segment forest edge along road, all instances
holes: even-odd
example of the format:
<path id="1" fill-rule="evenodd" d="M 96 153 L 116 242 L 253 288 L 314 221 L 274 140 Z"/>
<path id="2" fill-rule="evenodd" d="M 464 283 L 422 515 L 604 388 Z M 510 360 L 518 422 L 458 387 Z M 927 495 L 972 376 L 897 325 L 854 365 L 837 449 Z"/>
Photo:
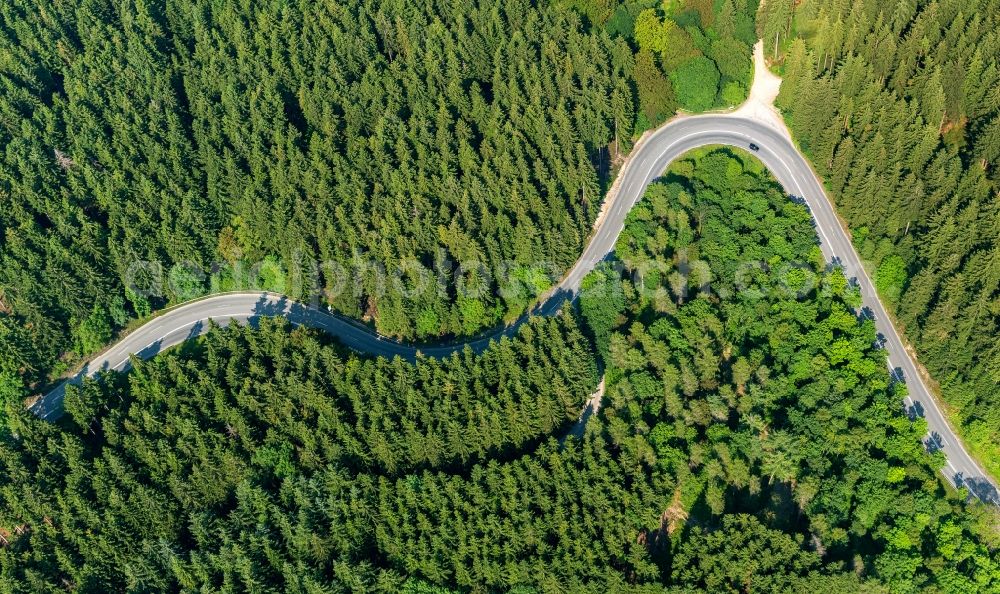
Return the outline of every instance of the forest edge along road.
<path id="1" fill-rule="evenodd" d="M 907 410 L 923 413 L 928 423 L 930 447 L 943 451 L 947 459 L 945 474 L 953 484 L 966 487 L 983 500 L 998 503 L 996 488 L 962 446 L 930 394 L 876 294 L 872 284 L 811 167 L 788 139 L 767 125 L 735 115 L 709 115 L 680 118 L 659 128 L 632 156 L 633 164 L 624 171 L 618 198 L 612 205 L 578 261 L 559 283 L 552 296 L 532 313 L 551 316 L 568 297 L 577 295 L 583 277 L 611 252 L 629 210 L 643 195 L 646 187 L 674 160 L 693 149 L 710 145 L 725 145 L 744 148 L 754 141 L 761 149 L 753 153 L 768 168 L 789 194 L 803 198 L 815 219 L 821 250 L 829 263 L 836 257 L 848 277 L 857 279 L 864 305 L 874 314 L 876 328 L 886 339 L 885 346 L 893 376 L 908 383 Z M 180 306 L 140 327 L 90 363 L 70 382 L 75 382 L 102 369 L 127 369 L 130 354 L 147 359 L 164 349 L 206 332 L 210 318 L 225 326 L 230 320 L 246 323 L 262 316 L 285 315 L 292 323 L 314 327 L 334 335 L 348 347 L 364 353 L 415 360 L 418 354 L 440 358 L 468 347 L 479 353 L 494 339 L 515 333 L 527 315 L 510 325 L 471 342 L 437 346 L 409 345 L 382 339 L 364 327 L 279 295 L 256 292 L 218 295 Z M 44 419 L 55 419 L 61 412 L 65 383 L 35 402 L 31 409 Z"/>
<path id="2" fill-rule="evenodd" d="M 798 151 L 785 129 L 766 118 L 748 116 L 748 110 L 743 106 L 732 113 L 677 117 L 646 136 L 634 149 L 620 175 L 591 238 L 578 260 L 542 303 L 529 313 L 536 315 L 553 315 L 567 299 L 575 297 L 585 276 L 612 251 L 630 208 L 643 197 L 646 187 L 664 172 L 670 163 L 691 150 L 709 145 L 723 145 L 747 149 L 752 142 L 760 148 L 750 154 L 760 160 L 789 194 L 804 199 L 815 221 L 820 247 L 827 262 L 838 262 L 848 279 L 855 279 L 861 291 L 863 305 L 871 312 L 878 332 L 884 336 L 891 376 L 907 383 L 906 411 L 923 416 L 928 423 L 927 447 L 944 452 L 947 462 L 942 472 L 953 485 L 966 487 L 981 500 L 1000 504 L 997 488 L 963 447 L 925 384 L 876 293 L 875 288 L 821 184 L 803 155 Z M 381 338 L 363 326 L 273 293 L 250 292 L 217 295 L 181 305 L 141 326 L 89 363 L 76 375 L 36 401 L 30 409 L 43 419 L 54 420 L 61 415 L 66 386 L 103 369 L 127 370 L 130 354 L 146 360 L 162 350 L 208 331 L 210 319 L 223 326 L 234 320 L 243 324 L 264 316 L 286 316 L 291 323 L 322 329 L 356 351 L 386 357 L 400 356 L 412 362 L 419 355 L 440 358 L 467 348 L 480 353 L 495 339 L 514 334 L 529 314 L 508 325 L 468 342 L 443 345 L 409 345 Z"/>

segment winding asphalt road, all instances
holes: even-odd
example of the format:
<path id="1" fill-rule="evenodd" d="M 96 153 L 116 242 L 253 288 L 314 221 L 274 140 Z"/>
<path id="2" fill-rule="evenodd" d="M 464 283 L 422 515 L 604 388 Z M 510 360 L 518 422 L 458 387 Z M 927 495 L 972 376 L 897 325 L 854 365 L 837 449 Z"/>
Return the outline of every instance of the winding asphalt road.
<path id="1" fill-rule="evenodd" d="M 968 486 L 979 499 L 1000 504 L 996 487 L 966 451 L 949 426 L 924 383 L 875 292 L 874 287 L 822 187 L 806 160 L 786 137 L 764 123 L 736 115 L 707 115 L 681 118 L 664 125 L 635 148 L 619 178 L 619 193 L 605 212 L 583 254 L 547 299 L 531 313 L 535 315 L 552 315 L 567 298 L 577 295 L 583 277 L 612 251 L 629 209 L 641 198 L 646 187 L 665 170 L 669 163 L 692 149 L 708 145 L 727 145 L 745 148 L 752 142 L 760 147 L 756 155 L 791 196 L 802 197 L 814 216 L 821 249 L 829 262 L 839 262 L 848 278 L 857 279 L 865 306 L 885 340 L 891 374 L 908 385 L 907 413 L 925 417 L 929 427 L 927 447 L 943 451 L 948 461 L 943 472 L 952 484 Z M 103 369 L 126 370 L 131 353 L 144 360 L 164 349 L 206 332 L 209 318 L 224 326 L 232 321 L 245 323 L 263 316 L 284 315 L 293 323 L 317 327 L 335 336 L 347 346 L 360 352 L 388 357 L 397 356 L 413 361 L 419 354 L 439 358 L 468 347 L 479 353 L 495 338 L 514 334 L 526 316 L 512 325 L 466 343 L 424 347 L 402 344 L 378 336 L 359 324 L 273 294 L 259 293 L 222 294 L 177 307 L 143 325 L 90 363 L 82 372 L 40 399 L 31 408 L 43 419 L 55 419 L 61 415 L 65 386 Z"/>

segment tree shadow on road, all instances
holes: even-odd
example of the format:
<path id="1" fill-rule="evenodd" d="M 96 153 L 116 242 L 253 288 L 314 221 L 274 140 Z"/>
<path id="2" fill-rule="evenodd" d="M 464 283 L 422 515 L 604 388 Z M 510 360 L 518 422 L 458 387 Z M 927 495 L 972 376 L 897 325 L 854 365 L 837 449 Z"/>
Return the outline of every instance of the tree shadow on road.
<path id="1" fill-rule="evenodd" d="M 979 477 L 975 477 L 965 478 L 961 472 L 954 474 L 954 482 L 957 487 L 964 487 L 969 490 L 970 496 L 974 496 L 984 502 L 989 502 L 995 504 L 1000 504 L 1000 494 L 994 486 L 986 479 Z"/>

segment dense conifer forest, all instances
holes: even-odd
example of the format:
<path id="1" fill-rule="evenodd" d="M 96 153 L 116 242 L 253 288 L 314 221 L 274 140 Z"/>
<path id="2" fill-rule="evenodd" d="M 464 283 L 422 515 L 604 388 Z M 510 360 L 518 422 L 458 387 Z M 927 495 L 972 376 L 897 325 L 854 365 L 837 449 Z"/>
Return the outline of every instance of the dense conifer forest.
<path id="1" fill-rule="evenodd" d="M 840 272 L 823 264 L 807 209 L 789 200 L 755 161 L 716 149 L 678 163 L 632 212 L 617 247 L 622 263 L 592 272 L 578 310 L 535 321 L 479 358 L 468 353 L 440 362 L 372 361 L 343 350 L 313 331 L 270 320 L 260 330 L 231 327 L 135 367 L 129 375 L 108 375 L 68 394 L 66 422 L 57 426 L 21 413 L 14 420 L 19 438 L 0 443 L 0 587 L 11 592 L 204 590 L 310 592 L 574 591 L 859 592 L 989 592 L 1000 587 L 998 512 L 949 494 L 936 468 L 941 463 L 920 446 L 924 421 L 903 416 L 899 403 L 904 386 L 890 382 L 872 324 L 855 313 L 859 297 Z M 562 439 L 596 380 L 597 359 L 606 370 L 605 405 L 578 436 Z"/>
<path id="2" fill-rule="evenodd" d="M 586 277 L 579 300 L 475 355 L 470 349 L 444 360 L 391 361 L 359 355 L 320 332 L 269 318 L 256 327 L 220 327 L 121 374 L 108 372 L 68 389 L 62 421 L 46 423 L 23 409 L 23 399 L 160 308 L 209 292 L 252 286 L 315 299 L 392 337 L 429 341 L 472 334 L 520 315 L 580 254 L 605 192 L 635 140 L 678 110 L 693 112 L 738 104 L 750 86 L 751 44 L 760 35 L 784 81 L 778 105 L 832 192 L 875 279 L 981 459 L 998 473 L 998 395 L 1000 87 L 998 0 L 858 0 L 757 0 L 351 1 L 167 0 L 133 3 L 10 0 L 0 8 L 0 400 L 0 592 L 542 592 L 696 592 L 964 593 L 1000 591 L 1000 513 L 944 482 L 942 455 L 924 450 L 925 421 L 902 412 L 905 385 L 890 380 L 873 323 L 858 313 L 859 294 L 838 268 L 824 262 L 808 210 L 787 196 L 756 160 L 732 150 L 703 149 L 674 164 L 629 214 L 611 260 Z M 445 270 L 447 291 L 381 287 L 381 274 L 399 267 Z M 463 275 L 519 278 L 527 291 L 464 295 L 453 288 Z M 579 416 L 603 375 L 603 404 L 593 416 Z M 333 290 L 343 269 L 361 272 L 358 290 Z"/>
<path id="3" fill-rule="evenodd" d="M 163 0 L 141 3 L 12 0 L 0 12 L 0 291 L 0 388 L 6 401 L 102 347 L 120 329 L 162 307 L 213 290 L 269 288 L 303 299 L 321 298 L 346 316 L 367 320 L 382 334 L 425 342 L 449 335 L 470 335 L 516 317 L 578 257 L 614 172 L 638 134 L 673 114 L 680 104 L 695 110 L 741 99 L 749 79 L 754 1 L 728 0 L 718 18 L 704 2 L 678 3 L 668 14 L 647 1 L 621 4 L 608 19 L 562 3 L 507 1 L 236 2 L 231 0 Z M 474 281 L 518 277 L 525 290 L 458 297 L 458 265 Z M 444 271 L 446 290 L 380 284 L 383 273 L 408 275 L 417 269 Z M 683 68 L 701 72 L 705 80 L 676 76 Z M 666 50 L 682 42 L 682 56 Z"/>
<path id="4" fill-rule="evenodd" d="M 824 178 L 886 303 L 893 310 L 952 412 L 963 439 L 995 477 L 1000 475 L 1000 188 L 1000 2 L 994 0 L 880 1 L 842 2 L 817 0 L 766 2 L 760 29 L 784 74 L 779 104 L 796 137 Z"/>

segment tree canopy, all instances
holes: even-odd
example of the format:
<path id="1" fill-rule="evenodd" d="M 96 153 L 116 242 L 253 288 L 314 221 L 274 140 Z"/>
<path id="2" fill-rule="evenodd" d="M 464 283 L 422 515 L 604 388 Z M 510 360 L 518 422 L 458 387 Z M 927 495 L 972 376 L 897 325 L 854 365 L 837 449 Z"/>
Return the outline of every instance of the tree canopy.
<path id="1" fill-rule="evenodd" d="M 777 102 L 800 144 L 811 157 L 853 233 L 854 242 L 874 277 L 878 290 L 915 347 L 918 358 L 936 382 L 965 443 L 993 476 L 1000 476 L 1000 209 L 998 200 L 1000 125 L 1000 4 L 994 0 L 884 3 L 872 0 L 847 4 L 822 0 L 794 2 L 769 2 L 759 15 L 761 26 L 773 29 L 770 19 L 779 17 L 784 24 L 779 36 L 778 61 L 785 75 Z"/>
<path id="2" fill-rule="evenodd" d="M 720 78 L 719 72 L 714 62 L 702 56 L 698 56 L 681 64 L 671 75 L 678 100 L 682 106 L 694 111 L 702 111 L 714 106 Z"/>
<path id="3" fill-rule="evenodd" d="M 344 350 L 315 331 L 267 319 L 259 329 L 231 326 L 136 366 L 129 374 L 106 373 L 67 394 L 67 420 L 53 425 L 19 412 L 16 435 L 0 442 L 0 587 L 11 592 L 228 590 L 441 592 L 445 591 L 724 592 L 989 592 L 999 586 L 997 512 L 950 494 L 919 439 L 926 427 L 901 413 L 902 384 L 891 383 L 870 321 L 856 315 L 857 295 L 839 270 L 823 265 L 807 210 L 789 200 L 754 160 L 726 151 L 705 151 L 678 164 L 632 211 L 617 249 L 623 266 L 597 270 L 587 290 L 614 296 L 606 309 L 581 301 L 583 326 L 571 308 L 552 318 L 534 320 L 478 357 L 468 351 L 441 362 L 370 360 Z M 566 431 L 595 385 L 597 352 L 585 335 L 606 336 L 604 404 L 579 433 Z"/>
<path id="4" fill-rule="evenodd" d="M 85 0 L 73 6 L 51 0 L 12 0 L 0 14 L 0 192 L 0 317 L 17 332 L 0 332 L 0 366 L 21 369 L 26 387 L 39 385 L 102 346 L 120 329 L 164 306 L 214 291 L 263 288 L 323 302 L 389 336 L 422 341 L 471 335 L 520 315 L 578 257 L 607 187 L 636 135 L 672 115 L 677 108 L 664 55 L 637 45 L 632 24 L 646 2 L 574 2 L 572 7 L 515 0 L 389 2 L 359 0 L 343 3 L 177 0 L 117 4 L 103 0 Z M 695 53 L 726 47 L 727 57 L 747 40 L 736 23 L 753 19 L 754 3 L 728 0 L 715 29 L 695 18 L 704 3 L 693 2 L 669 22 L 686 37 L 705 38 Z M 749 65 L 726 67 L 727 76 L 749 79 Z M 33 346 L 7 359 L 15 344 L 23 335 Z M 473 295 L 459 294 L 463 282 L 486 287 Z"/>

